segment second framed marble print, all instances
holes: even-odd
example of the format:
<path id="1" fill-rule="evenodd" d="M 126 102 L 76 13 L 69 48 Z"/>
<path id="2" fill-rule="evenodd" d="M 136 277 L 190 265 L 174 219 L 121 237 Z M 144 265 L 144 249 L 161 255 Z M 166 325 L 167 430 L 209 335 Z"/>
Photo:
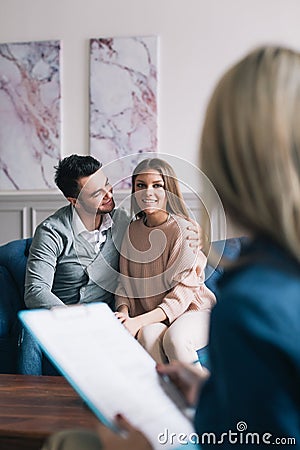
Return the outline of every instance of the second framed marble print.
<path id="1" fill-rule="evenodd" d="M 156 36 L 148 36 L 144 37 L 118 37 L 90 39 L 90 154 L 98 159 L 108 168 L 110 181 L 118 189 L 128 189 L 130 185 L 130 177 L 132 170 L 140 159 L 139 155 L 148 152 L 157 152 L 158 148 L 157 129 L 157 52 L 158 40 Z"/>

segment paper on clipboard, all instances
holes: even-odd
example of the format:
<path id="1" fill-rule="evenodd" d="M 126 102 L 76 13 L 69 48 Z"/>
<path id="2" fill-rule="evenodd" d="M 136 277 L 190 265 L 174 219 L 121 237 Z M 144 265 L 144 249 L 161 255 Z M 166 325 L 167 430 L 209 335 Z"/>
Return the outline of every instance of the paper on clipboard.
<path id="1" fill-rule="evenodd" d="M 47 355 L 100 420 L 105 424 L 112 427 L 114 418 L 117 413 L 122 413 L 130 422 L 144 433 L 152 444 L 154 449 L 166 449 L 178 447 L 178 442 L 169 442 L 162 445 L 157 438 L 166 430 L 177 435 L 186 435 L 195 434 L 192 424 L 178 408 L 162 388 L 161 381 L 155 369 L 155 362 L 136 340 L 129 333 L 114 315 L 107 305 L 102 303 L 93 303 L 88 305 L 70 306 L 66 308 L 58 307 L 51 310 L 44 309 L 26 310 L 19 313 L 20 319 L 37 340 Z"/>

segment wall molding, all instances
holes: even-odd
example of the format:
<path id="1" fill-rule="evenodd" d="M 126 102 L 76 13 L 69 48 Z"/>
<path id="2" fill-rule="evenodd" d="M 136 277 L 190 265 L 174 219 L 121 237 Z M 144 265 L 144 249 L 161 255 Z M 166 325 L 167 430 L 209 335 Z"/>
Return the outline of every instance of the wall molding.
<path id="1" fill-rule="evenodd" d="M 39 223 L 58 209 L 68 204 L 67 200 L 63 196 L 59 191 L 53 192 L 40 192 L 36 193 L 18 192 L 0 193 L 0 216 L 1 226 L 0 245 L 12 240 L 26 238 L 33 235 L 36 227 Z M 192 216 L 195 220 L 199 221 L 204 208 L 201 208 L 201 203 L 197 195 L 187 191 L 183 196 Z M 223 239 L 224 235 L 221 230 L 221 220 L 217 210 L 212 212 L 212 240 Z M 130 191 L 118 191 L 114 193 L 115 202 L 117 206 L 123 206 L 129 209 L 130 201 Z"/>

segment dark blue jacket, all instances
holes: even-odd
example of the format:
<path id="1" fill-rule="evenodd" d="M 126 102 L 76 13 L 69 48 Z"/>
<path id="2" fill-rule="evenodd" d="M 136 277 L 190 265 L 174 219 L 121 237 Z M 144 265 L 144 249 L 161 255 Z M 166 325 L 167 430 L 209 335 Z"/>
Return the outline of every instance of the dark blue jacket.
<path id="1" fill-rule="evenodd" d="M 211 325 L 210 348 L 211 376 L 201 393 L 195 419 L 195 425 L 204 448 L 215 442 L 217 448 L 245 449 L 256 448 L 273 445 L 277 449 L 286 448 L 300 449 L 300 264 L 278 246 L 268 240 L 260 239 L 248 245 L 243 251 L 238 265 L 226 271 L 219 284 L 218 303 L 212 312 Z"/>

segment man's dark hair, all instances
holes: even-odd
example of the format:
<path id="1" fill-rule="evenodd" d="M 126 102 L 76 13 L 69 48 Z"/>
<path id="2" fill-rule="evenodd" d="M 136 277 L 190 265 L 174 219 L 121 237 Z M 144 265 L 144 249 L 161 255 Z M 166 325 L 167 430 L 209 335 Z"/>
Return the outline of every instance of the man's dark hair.
<path id="1" fill-rule="evenodd" d="M 78 181 L 80 178 L 89 176 L 93 174 L 101 168 L 102 164 L 97 160 L 91 156 L 82 156 L 74 154 L 63 159 L 59 162 L 58 166 L 55 166 L 56 171 L 54 180 L 59 189 L 61 190 L 65 197 L 77 198 L 80 192 L 80 189 L 78 185 Z"/>

